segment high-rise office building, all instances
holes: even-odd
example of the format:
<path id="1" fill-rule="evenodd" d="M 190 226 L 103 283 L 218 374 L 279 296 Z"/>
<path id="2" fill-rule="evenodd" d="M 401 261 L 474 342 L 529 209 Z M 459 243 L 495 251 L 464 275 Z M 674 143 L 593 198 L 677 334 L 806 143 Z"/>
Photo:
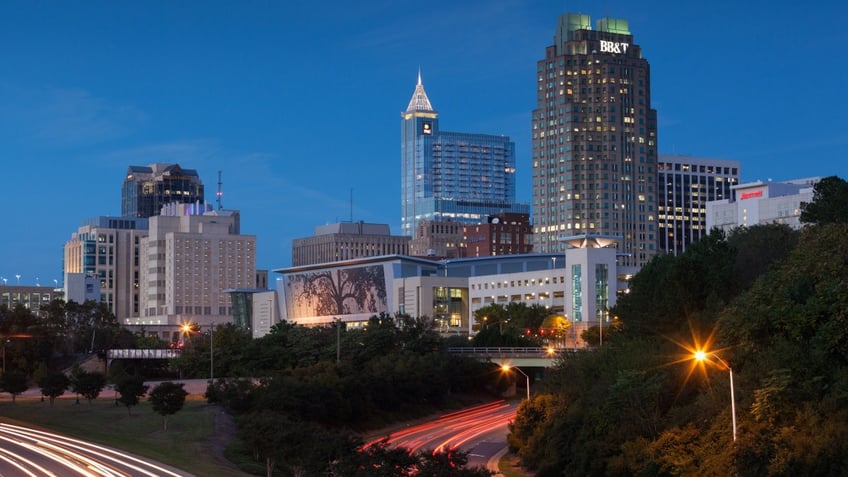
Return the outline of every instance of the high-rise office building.
<path id="1" fill-rule="evenodd" d="M 148 218 L 159 214 L 162 207 L 167 204 L 176 203 L 204 203 L 204 187 L 196 170 L 190 169 L 184 169 L 177 164 L 153 164 L 149 166 L 130 166 L 125 177 L 122 192 L 122 200 L 121 215 L 127 217 L 137 217 Z"/>
<path id="2" fill-rule="evenodd" d="M 419 73 L 417 85 L 406 111 L 401 114 L 402 199 L 401 208 L 401 235 L 411 236 L 420 221 L 451 221 L 466 224 L 482 223 L 488 216 L 506 212 L 529 213 L 529 204 L 515 203 L 515 147 L 508 136 L 449 132 L 440 131 L 438 114 L 433 108 L 425 91 Z"/>
<path id="3" fill-rule="evenodd" d="M 673 155 L 660 155 L 658 162 L 658 212 L 657 217 L 659 248 L 664 253 L 678 254 L 684 252 L 689 244 L 696 242 L 710 232 L 707 226 L 707 202 L 732 198 L 732 188 L 738 184 L 740 179 L 740 162 L 733 160 L 710 159 Z"/>
<path id="4" fill-rule="evenodd" d="M 139 316 L 139 274 L 143 265 L 140 261 L 140 244 L 148 235 L 148 218 L 99 216 L 85 220 L 64 247 L 64 271 L 63 282 L 67 288 L 68 299 L 79 300 L 80 293 L 72 290 L 89 287 L 85 282 L 85 277 L 94 277 L 98 286 L 92 291 L 103 304 L 123 323 Z"/>
<path id="5" fill-rule="evenodd" d="M 537 63 L 537 105 L 532 114 L 532 186 L 535 253 L 555 252 L 565 250 L 564 237 L 579 235 L 603 235 L 616 237 L 620 266 L 639 268 L 657 254 L 657 115 L 651 104 L 650 69 L 640 47 L 635 45 L 626 19 L 600 18 L 593 30 L 589 15 L 565 14 L 560 16 L 553 45 L 547 47 L 545 57 Z"/>
<path id="6" fill-rule="evenodd" d="M 172 204 L 163 208 L 160 214 L 149 218 L 149 236 L 140 243 L 139 260 L 142 265 L 139 278 L 140 311 L 138 317 L 127 321 L 129 325 L 142 325 L 147 331 L 161 332 L 164 339 L 170 339 L 181 323 L 188 322 L 204 326 L 232 322 L 232 305 L 229 290 L 254 288 L 256 284 L 256 236 L 240 234 L 240 213 L 233 210 L 215 210 L 210 206 L 195 206 L 188 204 Z"/>

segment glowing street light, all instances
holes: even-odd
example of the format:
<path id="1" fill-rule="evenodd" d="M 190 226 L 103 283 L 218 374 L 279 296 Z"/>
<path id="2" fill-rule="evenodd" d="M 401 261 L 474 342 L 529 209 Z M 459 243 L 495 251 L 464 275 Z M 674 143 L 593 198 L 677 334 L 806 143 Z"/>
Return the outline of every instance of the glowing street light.
<path id="1" fill-rule="evenodd" d="M 732 369 L 728 363 L 715 353 L 708 353 L 702 350 L 696 350 L 693 355 L 693 358 L 697 361 L 703 363 L 711 363 L 710 357 L 714 357 L 716 361 L 727 369 L 729 373 L 730 387 L 730 393 L 732 416 L 732 437 L 734 442 L 736 441 L 737 431 L 736 420 L 735 399 L 734 394 L 733 373 Z"/>
<path id="2" fill-rule="evenodd" d="M 530 399 L 530 383 L 529 376 L 525 373 L 517 366 L 511 366 L 508 364 L 504 364 L 500 367 L 504 372 L 508 372 L 510 369 L 514 369 L 526 377 L 526 395 L 528 402 Z"/>

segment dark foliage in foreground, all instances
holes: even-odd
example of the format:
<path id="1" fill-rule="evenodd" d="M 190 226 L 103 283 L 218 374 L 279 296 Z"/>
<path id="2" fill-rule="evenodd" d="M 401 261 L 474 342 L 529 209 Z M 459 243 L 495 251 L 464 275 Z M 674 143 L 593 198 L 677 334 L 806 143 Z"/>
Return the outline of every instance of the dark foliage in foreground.
<path id="1" fill-rule="evenodd" d="M 630 295 L 621 299 L 614 311 L 624 326 L 603 348 L 562 362 L 546 378 L 546 389 L 520 408 L 509 438 L 510 445 L 540 477 L 568 475 L 747 476 L 843 475 L 848 467 L 848 280 L 848 224 L 834 224 L 792 231 L 782 225 L 739 229 L 726 236 L 716 231 L 679 257 L 658 257 L 634 278 Z M 732 369 L 738 436 L 733 443 L 729 365 Z M 708 360 L 702 364 L 691 359 L 696 348 L 708 351 Z"/>

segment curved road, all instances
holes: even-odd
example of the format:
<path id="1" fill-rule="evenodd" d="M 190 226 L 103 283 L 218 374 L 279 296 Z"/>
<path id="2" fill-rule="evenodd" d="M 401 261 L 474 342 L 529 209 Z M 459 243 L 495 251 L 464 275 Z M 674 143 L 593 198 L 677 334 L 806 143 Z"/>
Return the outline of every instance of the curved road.
<path id="1" fill-rule="evenodd" d="M 69 476 L 73 475 L 94 477 L 131 476 L 145 476 L 180 477 L 192 475 L 152 461 L 103 446 L 51 433 L 8 424 L 0 423 L 0 476 Z"/>
<path id="2" fill-rule="evenodd" d="M 413 452 L 425 450 L 437 452 L 453 449 L 459 449 L 468 453 L 468 467 L 482 466 L 497 471 L 497 460 L 506 448 L 507 425 L 514 419 L 518 403 L 502 400 L 443 415 L 437 419 L 396 431 L 384 437 L 373 440 L 365 445 L 372 445 L 385 439 L 389 444 L 404 447 Z"/>

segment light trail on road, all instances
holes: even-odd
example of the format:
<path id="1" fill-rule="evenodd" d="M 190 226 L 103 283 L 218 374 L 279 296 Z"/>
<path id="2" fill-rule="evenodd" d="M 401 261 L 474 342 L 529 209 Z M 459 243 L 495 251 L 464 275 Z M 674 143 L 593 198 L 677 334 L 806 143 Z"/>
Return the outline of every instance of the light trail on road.
<path id="1" fill-rule="evenodd" d="M 47 432 L 4 423 L 0 423 L 0 475 L 22 475 L 30 477 L 45 477 L 76 475 L 88 477 L 182 477 L 190 475 L 167 467 L 161 464 L 111 448 Z"/>
<path id="2" fill-rule="evenodd" d="M 366 443 L 365 448 L 386 440 L 389 445 L 407 448 L 411 452 L 417 452 L 421 450 L 430 450 L 435 453 L 458 449 L 468 449 L 477 443 L 474 439 L 479 439 L 488 434 L 504 429 L 508 423 L 514 419 L 517 405 L 501 400 L 441 416 L 435 420 L 412 426 Z"/>

